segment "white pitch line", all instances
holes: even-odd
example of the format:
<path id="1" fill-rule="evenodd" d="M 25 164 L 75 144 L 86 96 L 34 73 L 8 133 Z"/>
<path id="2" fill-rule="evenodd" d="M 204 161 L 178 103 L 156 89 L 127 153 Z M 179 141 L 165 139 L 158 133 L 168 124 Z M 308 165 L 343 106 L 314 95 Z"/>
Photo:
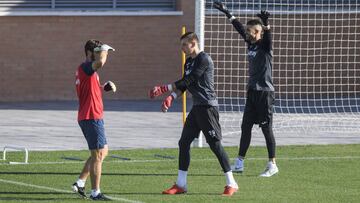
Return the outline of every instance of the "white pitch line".
<path id="1" fill-rule="evenodd" d="M 122 202 L 137 203 L 143 203 L 145 202 L 131 200 L 123 198 L 115 197 L 106 195 L 107 197 L 113 200 L 122 201 Z"/>
<path id="2" fill-rule="evenodd" d="M 73 192 L 66 190 L 60 189 L 44 186 L 31 184 L 22 182 L 14 181 L 10 180 L 0 179 L 0 182 L 17 185 L 28 187 L 29 187 L 46 190 L 58 192 L 62 193 L 73 194 Z M 108 196 L 107 194 L 107 197 L 113 200 L 114 200 L 131 203 L 142 203 L 144 202 L 130 200 L 128 199 L 116 197 Z"/>
<path id="3" fill-rule="evenodd" d="M 323 160 L 340 159 L 360 159 L 360 156 L 343 156 L 341 157 L 291 157 L 285 158 L 287 157 L 281 158 L 275 158 L 278 160 Z"/>
<path id="4" fill-rule="evenodd" d="M 360 159 L 360 156 L 343 156 L 339 157 L 281 157 L 275 158 L 278 160 L 322 160 L 343 159 Z M 153 159 L 155 160 L 142 160 L 114 161 L 106 161 L 103 163 L 135 163 L 162 162 L 175 161 L 179 161 L 176 159 L 169 159 L 157 160 Z M 55 164 L 53 165 L 60 164 L 83 164 L 86 162 L 82 161 L 69 161 L 65 162 L 31 162 L 25 165 L 48 165 Z M 210 158 L 208 159 L 193 159 L 190 161 L 216 161 L 217 159 Z M 266 160 L 269 158 L 246 158 L 246 160 Z M 9 165 L 9 163 L 0 163 L 0 165 Z"/>
<path id="5" fill-rule="evenodd" d="M 73 192 L 66 190 L 59 189 L 43 186 L 36 185 L 20 182 L 9 180 L 0 179 L 0 182 L 11 184 L 19 185 L 22 186 L 31 187 L 39 189 L 42 189 L 52 191 L 63 193 L 69 193 L 69 194 L 73 193 Z"/>

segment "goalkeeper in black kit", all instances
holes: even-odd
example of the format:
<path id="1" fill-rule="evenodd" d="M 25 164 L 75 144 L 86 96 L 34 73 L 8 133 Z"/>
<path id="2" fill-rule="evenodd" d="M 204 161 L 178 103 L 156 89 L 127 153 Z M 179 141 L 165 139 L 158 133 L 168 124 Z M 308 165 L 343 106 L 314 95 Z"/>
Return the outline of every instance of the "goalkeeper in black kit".
<path id="1" fill-rule="evenodd" d="M 214 65 L 210 56 L 204 52 L 200 50 L 198 44 L 199 40 L 196 34 L 192 32 L 188 32 L 181 37 L 181 48 L 188 57 L 185 63 L 185 73 L 183 78 L 171 84 L 155 86 L 150 92 L 150 99 L 159 96 L 169 91 L 173 93 L 167 96 L 162 104 L 162 111 L 165 112 L 170 108 L 172 101 L 183 94 L 187 90 L 192 94 L 193 102 L 193 106 L 188 116 L 184 125 L 181 137 L 179 141 L 179 157 L 178 178 L 174 185 L 162 193 L 171 195 L 187 193 L 187 177 L 190 160 L 190 149 L 192 141 L 199 136 L 200 131 L 202 131 L 210 148 L 217 158 L 223 170 L 226 180 L 226 186 L 223 195 L 227 196 L 231 196 L 238 190 L 238 186 L 233 176 L 228 157 L 221 143 L 222 136 L 221 131 L 221 127 L 219 122 L 218 103 L 214 88 Z"/>
<path id="2" fill-rule="evenodd" d="M 254 124 L 258 124 L 261 128 L 266 140 L 269 161 L 264 172 L 259 175 L 262 177 L 271 177 L 279 171 L 275 161 L 275 151 L 276 145 L 272 127 L 274 98 L 274 88 L 272 78 L 272 42 L 270 28 L 268 21 L 270 14 L 266 11 L 261 11 L 261 13 L 256 15 L 262 20 L 260 21 L 256 19 L 247 21 L 246 28 L 234 17 L 223 3 L 219 1 L 215 1 L 213 5 L 214 7 L 226 15 L 234 27 L 245 41 L 247 45 L 247 50 L 249 66 L 249 78 L 247 88 L 247 94 L 241 129 L 242 131 L 238 156 L 233 167 L 234 172 L 244 172 L 244 159 L 250 144 L 252 128 Z"/>

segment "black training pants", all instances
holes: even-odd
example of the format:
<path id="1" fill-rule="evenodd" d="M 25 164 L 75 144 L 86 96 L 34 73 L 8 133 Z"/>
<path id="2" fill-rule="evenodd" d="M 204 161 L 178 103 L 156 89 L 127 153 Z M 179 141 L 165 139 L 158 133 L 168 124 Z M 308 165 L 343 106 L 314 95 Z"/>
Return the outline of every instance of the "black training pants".
<path id="1" fill-rule="evenodd" d="M 240 141 L 239 156 L 245 157 L 247 151 L 249 147 L 251 139 L 251 134 L 252 128 L 254 124 L 259 124 L 265 137 L 268 154 L 268 158 L 275 158 L 275 152 L 276 144 L 275 139 L 273 133 L 272 125 L 273 115 L 274 96 L 274 92 L 268 91 L 264 91 L 248 90 L 245 108 L 243 116 L 242 124 L 241 128 L 242 132 Z"/>
<path id="2" fill-rule="evenodd" d="M 209 106 L 194 106 L 190 112 L 186 120 L 179 143 L 179 170 L 188 171 L 189 166 L 190 162 L 190 149 L 192 141 L 199 136 L 201 130 L 204 134 L 205 138 L 210 147 L 212 151 L 216 156 L 224 172 L 227 172 L 231 170 L 229 161 L 228 156 L 223 147 L 221 143 L 222 136 L 221 131 L 221 127 L 219 121 L 219 115 L 217 107 Z"/>

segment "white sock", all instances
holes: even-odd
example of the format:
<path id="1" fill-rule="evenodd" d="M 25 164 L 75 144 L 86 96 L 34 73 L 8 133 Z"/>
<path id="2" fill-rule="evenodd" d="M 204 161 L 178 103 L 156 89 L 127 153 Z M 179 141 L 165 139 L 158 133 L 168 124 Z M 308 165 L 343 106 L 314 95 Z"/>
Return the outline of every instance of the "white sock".
<path id="1" fill-rule="evenodd" d="M 224 174 L 226 178 L 226 185 L 229 186 L 233 187 L 234 188 L 238 188 L 238 186 L 233 176 L 233 175 L 232 171 L 231 171 L 224 173 Z"/>
<path id="2" fill-rule="evenodd" d="M 270 166 L 275 166 L 277 164 L 275 162 L 269 161 L 268 164 Z"/>
<path id="3" fill-rule="evenodd" d="M 79 187 L 84 187 L 85 186 L 86 180 L 78 179 L 76 182 Z"/>
<path id="4" fill-rule="evenodd" d="M 178 177 L 176 182 L 176 186 L 177 185 L 182 188 L 186 188 L 187 182 L 187 171 L 178 170 Z"/>
<path id="5" fill-rule="evenodd" d="M 237 158 L 242 161 L 244 161 L 244 157 L 242 157 L 238 156 Z"/>
<path id="6" fill-rule="evenodd" d="M 100 189 L 96 190 L 97 189 L 92 189 L 91 192 L 91 196 L 94 197 L 98 196 L 99 192 L 100 194 Z"/>

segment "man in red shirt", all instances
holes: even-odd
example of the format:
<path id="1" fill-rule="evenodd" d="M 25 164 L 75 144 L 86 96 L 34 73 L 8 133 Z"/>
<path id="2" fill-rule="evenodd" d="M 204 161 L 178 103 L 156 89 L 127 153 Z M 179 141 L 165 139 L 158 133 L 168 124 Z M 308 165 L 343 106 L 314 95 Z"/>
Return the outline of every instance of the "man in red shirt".
<path id="1" fill-rule="evenodd" d="M 96 71 L 103 67 L 107 59 L 109 49 L 110 50 L 114 51 L 113 48 L 97 40 L 88 40 L 85 45 L 86 61 L 79 66 L 76 72 L 76 89 L 79 100 L 78 121 L 85 138 L 86 138 L 91 155 L 86 162 L 78 180 L 72 186 L 73 190 L 81 196 L 86 198 L 85 187 L 85 183 L 88 176 L 90 175 L 92 189 L 90 197 L 93 200 L 109 200 L 100 191 L 100 182 L 102 167 L 102 163 L 108 152 L 108 147 L 105 135 L 103 116 L 103 111 L 102 90 L 116 92 L 116 86 L 110 80 L 103 85 L 100 84 L 99 77 Z"/>

